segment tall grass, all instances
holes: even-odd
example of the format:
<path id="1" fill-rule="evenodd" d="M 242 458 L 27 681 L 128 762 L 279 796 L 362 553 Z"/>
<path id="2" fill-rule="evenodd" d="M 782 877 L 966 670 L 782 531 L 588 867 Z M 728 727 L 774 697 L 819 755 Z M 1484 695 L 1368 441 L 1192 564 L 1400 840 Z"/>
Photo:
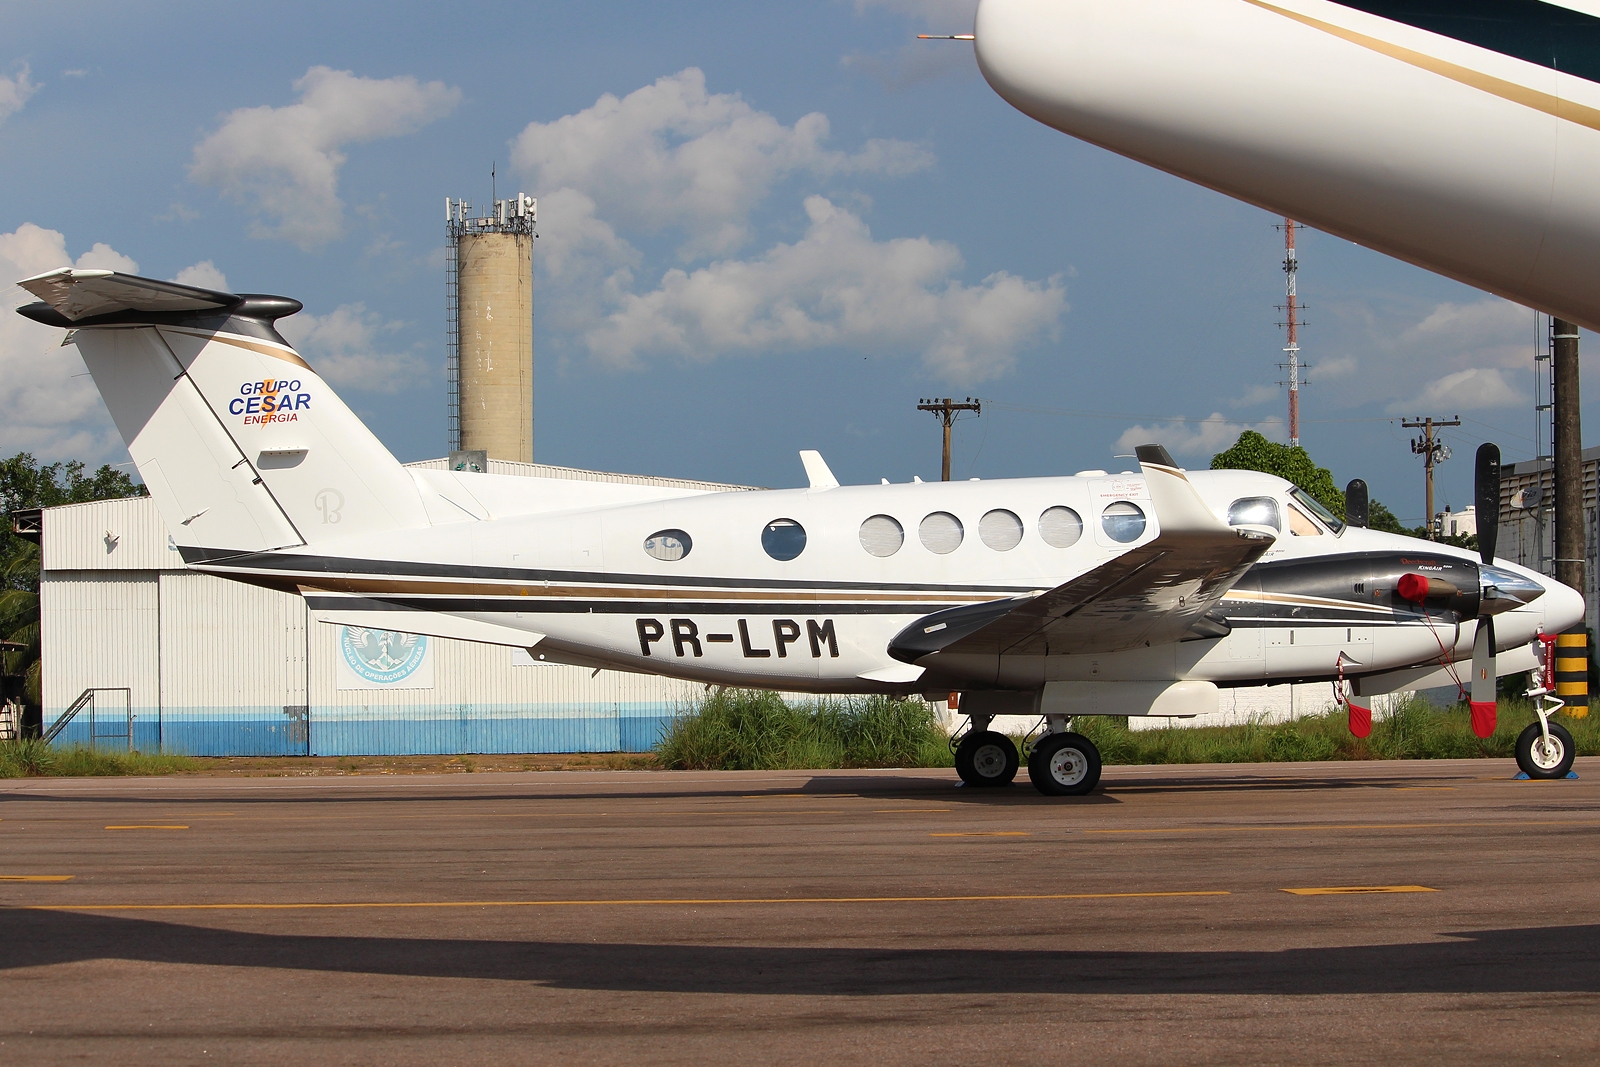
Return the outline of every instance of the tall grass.
<path id="1" fill-rule="evenodd" d="M 200 769 L 200 762 L 184 756 L 107 750 L 82 747 L 56 748 L 33 738 L 0 743 L 0 778 L 55 776 L 63 777 L 167 775 Z"/>
<path id="2" fill-rule="evenodd" d="M 672 769 L 815 769 L 865 767 L 947 767 L 953 763 L 947 739 L 929 706 L 917 700 L 897 701 L 881 697 L 822 698 L 793 706 L 771 691 L 716 690 L 680 713 L 654 750 L 660 765 Z M 1252 722 L 1222 727 L 1170 727 L 1153 730 L 1130 731 L 1125 717 L 1079 717 L 1072 727 L 1095 741 L 1105 764 L 1245 763 L 1444 758 L 1512 758 L 1519 733 L 1537 718 L 1528 700 L 1501 700 L 1495 734 L 1484 740 L 1473 735 L 1466 704 L 1439 710 L 1420 697 L 1378 699 L 1371 736 L 1362 740 L 1349 733 L 1346 713 L 1340 709 L 1281 723 Z M 1600 754 L 1600 703 L 1593 714 L 1581 719 L 1562 714 L 1556 718 L 1572 733 L 1580 756 Z"/>
<path id="3" fill-rule="evenodd" d="M 1091 738 L 1100 749 L 1105 764 L 1142 764 L 1272 762 L 1344 760 L 1513 757 L 1518 734 L 1536 718 L 1532 703 L 1524 699 L 1500 701 L 1496 731 L 1486 740 L 1473 735 L 1466 704 L 1439 710 L 1420 697 L 1395 698 L 1375 708 L 1372 734 L 1366 739 L 1355 738 L 1348 730 L 1346 713 L 1340 709 L 1283 723 L 1254 722 L 1224 727 L 1173 727 L 1144 731 L 1130 731 L 1121 719 L 1089 718 L 1076 719 L 1073 727 Z M 1599 710 L 1582 719 L 1560 714 L 1554 718 L 1572 733 L 1579 755 L 1600 754 L 1600 714 Z"/>
<path id="4" fill-rule="evenodd" d="M 931 707 L 919 700 L 895 700 L 884 697 L 821 698 L 792 706 L 775 693 L 755 690 L 716 689 L 678 715 L 653 750 L 661 766 L 673 769 L 799 769 L 926 766 L 951 766 L 952 760 L 947 738 Z"/>

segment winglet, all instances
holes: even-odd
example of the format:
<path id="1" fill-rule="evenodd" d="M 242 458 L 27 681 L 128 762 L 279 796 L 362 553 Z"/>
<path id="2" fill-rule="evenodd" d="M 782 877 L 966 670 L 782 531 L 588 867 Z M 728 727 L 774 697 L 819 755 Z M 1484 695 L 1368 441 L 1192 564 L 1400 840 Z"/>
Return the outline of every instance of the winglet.
<path id="1" fill-rule="evenodd" d="M 808 478 L 810 489 L 828 489 L 840 487 L 840 483 L 834 475 L 819 452 L 815 450 L 802 450 L 799 454 Z"/>

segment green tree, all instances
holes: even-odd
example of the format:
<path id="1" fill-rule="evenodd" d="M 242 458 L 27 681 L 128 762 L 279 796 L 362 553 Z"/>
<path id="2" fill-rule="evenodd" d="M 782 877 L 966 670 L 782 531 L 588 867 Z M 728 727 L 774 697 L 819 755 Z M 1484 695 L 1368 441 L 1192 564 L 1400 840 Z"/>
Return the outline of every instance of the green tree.
<path id="1" fill-rule="evenodd" d="M 1317 466 L 1303 447 L 1274 443 L 1255 431 L 1244 431 L 1233 446 L 1213 457 L 1210 468 L 1253 470 L 1276 475 L 1303 489 L 1336 514 L 1342 516 L 1345 512 L 1344 494 L 1336 485 L 1329 469 Z M 1422 538 L 1426 536 L 1425 528 L 1405 528 L 1392 511 L 1379 501 L 1374 499 L 1369 501 L 1368 525 L 1371 529 Z M 1462 540 L 1461 547 L 1476 548 L 1476 537 L 1469 544 Z"/>
<path id="2" fill-rule="evenodd" d="M 40 691 L 39 546 L 13 533 L 12 513 L 33 508 L 148 495 L 144 486 L 133 482 L 127 474 L 105 464 L 87 475 L 82 461 L 69 461 L 40 465 L 32 454 L 24 452 L 0 461 L 0 588 L 0 639 L 23 645 L 20 651 L 0 653 L 0 673 L 26 676 L 27 703 L 36 707 L 43 702 Z"/>
<path id="3" fill-rule="evenodd" d="M 1336 515 L 1343 515 L 1345 506 L 1344 494 L 1335 484 L 1329 469 L 1316 466 L 1304 448 L 1272 442 L 1256 431 L 1245 431 L 1229 449 L 1215 455 L 1211 462 L 1211 469 L 1254 470 L 1284 478 L 1307 492 Z"/>

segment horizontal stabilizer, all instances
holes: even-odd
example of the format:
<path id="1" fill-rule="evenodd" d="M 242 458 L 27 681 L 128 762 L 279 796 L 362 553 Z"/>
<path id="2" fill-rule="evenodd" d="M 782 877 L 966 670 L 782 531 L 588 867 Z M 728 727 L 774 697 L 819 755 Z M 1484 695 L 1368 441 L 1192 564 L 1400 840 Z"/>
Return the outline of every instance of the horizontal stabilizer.
<path id="1" fill-rule="evenodd" d="M 176 312 L 222 309 L 236 305 L 242 301 L 237 295 L 103 270 L 60 268 L 17 282 L 18 286 L 33 294 L 71 321 L 124 311 Z"/>

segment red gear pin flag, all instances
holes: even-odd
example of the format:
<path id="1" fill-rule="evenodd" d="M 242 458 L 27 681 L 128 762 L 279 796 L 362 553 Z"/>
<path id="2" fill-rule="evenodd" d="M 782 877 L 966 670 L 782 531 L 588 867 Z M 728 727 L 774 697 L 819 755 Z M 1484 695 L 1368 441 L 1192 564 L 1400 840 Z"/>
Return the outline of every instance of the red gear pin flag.
<path id="1" fill-rule="evenodd" d="M 1337 680 L 1335 684 L 1335 700 L 1346 704 L 1349 730 L 1356 738 L 1365 738 L 1371 735 L 1372 721 L 1370 704 L 1356 703 L 1353 684 L 1344 677 L 1345 655 L 1340 651 L 1337 660 Z"/>

